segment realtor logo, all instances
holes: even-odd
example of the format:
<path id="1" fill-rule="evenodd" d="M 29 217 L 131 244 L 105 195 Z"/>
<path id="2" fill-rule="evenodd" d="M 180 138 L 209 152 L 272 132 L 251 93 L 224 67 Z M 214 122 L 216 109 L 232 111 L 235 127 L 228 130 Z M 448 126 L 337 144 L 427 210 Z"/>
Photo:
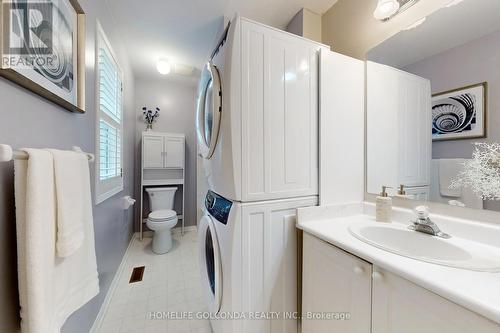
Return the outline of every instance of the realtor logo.
<path id="1" fill-rule="evenodd" d="M 50 66 L 53 60 L 53 5 L 51 1 L 10 0 L 3 2 L 3 15 L 4 25 L 7 29 L 4 32 L 4 56 L 2 60 L 2 68 L 23 66 L 30 67 L 41 67 Z"/>

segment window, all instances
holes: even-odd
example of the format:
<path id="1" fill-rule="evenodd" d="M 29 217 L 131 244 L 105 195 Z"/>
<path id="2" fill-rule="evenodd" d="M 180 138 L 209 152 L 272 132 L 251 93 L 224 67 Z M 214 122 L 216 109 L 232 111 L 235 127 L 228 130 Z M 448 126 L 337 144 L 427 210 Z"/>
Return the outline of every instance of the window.
<path id="1" fill-rule="evenodd" d="M 97 27 L 96 50 L 96 144 L 96 203 L 100 203 L 123 190 L 122 155 L 123 157 L 122 142 L 123 127 L 122 84 L 122 73 L 119 67 L 111 47 L 99 23 Z"/>

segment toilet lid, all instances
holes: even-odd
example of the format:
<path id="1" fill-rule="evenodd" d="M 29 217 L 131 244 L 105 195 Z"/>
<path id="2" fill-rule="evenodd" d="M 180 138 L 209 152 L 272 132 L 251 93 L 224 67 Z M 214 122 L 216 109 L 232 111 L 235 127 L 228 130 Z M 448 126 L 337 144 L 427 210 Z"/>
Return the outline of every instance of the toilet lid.
<path id="1" fill-rule="evenodd" d="M 177 213 L 173 210 L 158 210 L 150 213 L 148 217 L 151 221 L 162 221 L 172 219 L 177 217 Z"/>

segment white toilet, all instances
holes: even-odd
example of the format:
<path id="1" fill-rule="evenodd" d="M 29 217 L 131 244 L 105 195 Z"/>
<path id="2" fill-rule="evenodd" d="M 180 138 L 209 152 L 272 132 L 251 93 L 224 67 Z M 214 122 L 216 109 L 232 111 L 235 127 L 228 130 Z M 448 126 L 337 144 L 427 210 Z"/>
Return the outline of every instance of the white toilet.
<path id="1" fill-rule="evenodd" d="M 175 194 L 177 190 L 177 187 L 163 187 L 159 188 L 147 188 L 146 191 L 148 193 L 151 210 L 152 212 L 148 215 L 147 224 L 148 228 L 154 231 L 152 246 L 153 252 L 157 254 L 163 254 L 168 252 L 172 246 L 172 241 L 171 230 L 178 222 L 177 214 L 173 209 Z"/>

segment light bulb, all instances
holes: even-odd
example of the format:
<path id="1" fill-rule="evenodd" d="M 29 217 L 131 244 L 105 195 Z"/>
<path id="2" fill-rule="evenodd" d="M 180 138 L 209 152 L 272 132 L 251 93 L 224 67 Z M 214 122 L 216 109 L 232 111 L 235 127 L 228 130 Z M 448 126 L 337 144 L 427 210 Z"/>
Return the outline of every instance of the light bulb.
<path id="1" fill-rule="evenodd" d="M 166 75 L 170 73 L 171 71 L 171 65 L 169 61 L 165 59 L 159 59 L 156 65 L 156 67 L 159 73 L 163 75 Z"/>
<path id="2" fill-rule="evenodd" d="M 390 17 L 396 13 L 399 10 L 400 6 L 399 2 L 396 0 L 379 0 L 377 4 L 377 6 L 373 14 L 376 19 L 380 20 L 384 20 Z"/>

